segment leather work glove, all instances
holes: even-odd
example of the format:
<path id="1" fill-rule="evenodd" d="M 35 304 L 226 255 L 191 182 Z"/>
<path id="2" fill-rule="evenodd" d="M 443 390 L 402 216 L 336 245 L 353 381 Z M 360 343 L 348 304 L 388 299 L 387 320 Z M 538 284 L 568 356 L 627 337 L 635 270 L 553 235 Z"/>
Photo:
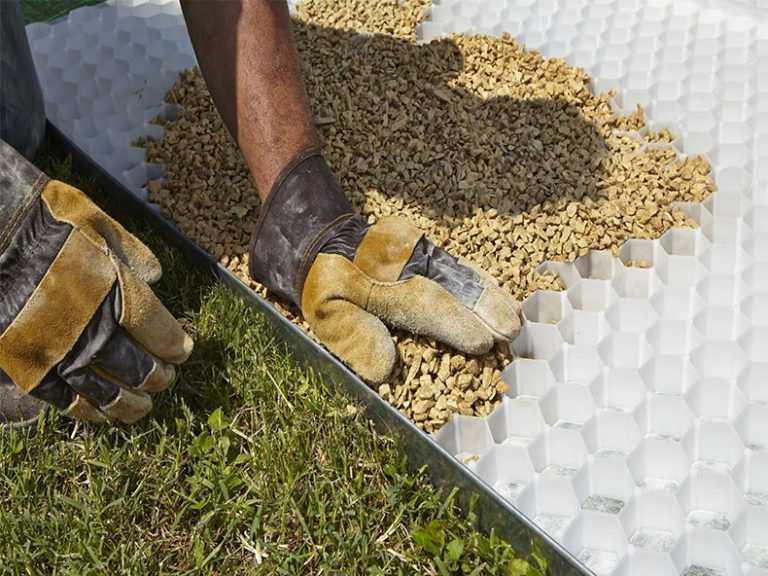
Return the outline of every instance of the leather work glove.
<path id="1" fill-rule="evenodd" d="M 48 402 L 70 416 L 91 422 L 110 420 L 133 424 L 153 408 L 149 394 L 165 389 L 175 380 L 176 365 L 187 359 L 192 349 L 192 340 L 146 284 L 160 279 L 161 265 L 146 246 L 96 206 L 80 190 L 47 177 L 4 142 L 0 141 L 0 386 L 14 384 L 29 395 Z"/>
<path id="2" fill-rule="evenodd" d="M 262 208 L 252 241 L 249 262 L 251 276 L 272 291 L 297 305 L 321 342 L 362 377 L 373 383 L 380 383 L 388 378 L 396 362 L 396 348 L 385 324 L 436 339 L 462 352 L 476 354 L 488 352 L 497 340 L 513 339 L 520 330 L 519 304 L 500 289 L 490 277 L 480 273 L 436 246 L 406 220 L 394 217 L 385 218 L 370 227 L 354 212 L 318 150 L 309 150 L 300 154 L 280 174 Z"/>

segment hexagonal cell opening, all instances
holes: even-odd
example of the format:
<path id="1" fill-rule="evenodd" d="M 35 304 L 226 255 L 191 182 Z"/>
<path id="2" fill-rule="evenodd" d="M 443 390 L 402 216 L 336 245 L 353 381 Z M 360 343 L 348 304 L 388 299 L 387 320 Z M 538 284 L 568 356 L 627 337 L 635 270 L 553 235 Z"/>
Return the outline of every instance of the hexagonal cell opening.
<path id="1" fill-rule="evenodd" d="M 498 443 L 511 443 L 524 445 L 528 443 L 544 431 L 545 425 L 537 399 L 530 398 L 519 398 L 511 399 L 506 396 L 488 418 L 488 424 L 494 441 Z"/>
<path id="2" fill-rule="evenodd" d="M 747 358 L 753 362 L 760 362 L 768 359 L 768 326 L 764 327 L 752 327 L 739 339 L 739 343 L 746 354 Z"/>
<path id="3" fill-rule="evenodd" d="M 768 293 L 752 295 L 743 300 L 740 306 L 741 313 L 751 320 L 753 325 L 762 326 L 768 326 Z M 763 285 L 768 287 L 768 284 Z"/>
<path id="4" fill-rule="evenodd" d="M 638 369 L 647 361 L 651 354 L 651 350 L 644 335 L 634 333 L 618 332 L 614 332 L 605 339 L 599 344 L 599 352 L 605 363 L 610 367 L 619 368 Z"/>
<path id="5" fill-rule="evenodd" d="M 582 509 L 609 514 L 618 514 L 632 498 L 635 485 L 624 458 L 616 455 L 596 456 L 576 475 L 574 485 Z"/>
<path id="6" fill-rule="evenodd" d="M 584 279 L 577 283 L 568 290 L 567 296 L 574 308 L 578 310 L 599 311 L 607 309 L 616 300 L 617 296 L 610 282 L 605 280 L 591 279 Z"/>
<path id="7" fill-rule="evenodd" d="M 630 544 L 645 551 L 666 554 L 671 552 L 685 529 L 685 521 L 682 510 L 674 494 L 668 491 L 658 490 L 645 492 L 639 495 L 621 512 L 620 517 Z"/>
<path id="8" fill-rule="evenodd" d="M 731 535 L 745 562 L 754 568 L 768 569 L 768 508 L 750 506 L 737 519 L 731 531 Z"/>
<path id="9" fill-rule="evenodd" d="M 528 451 L 524 447 L 509 445 L 503 445 L 493 447 L 480 457 L 475 468 L 475 473 L 498 492 L 504 498 L 514 503 L 529 483 L 533 481 L 535 474 Z"/>
<path id="10" fill-rule="evenodd" d="M 694 469 L 694 473 L 688 477 L 681 487 L 678 493 L 678 499 L 686 516 L 686 521 L 690 527 L 722 532 L 726 534 L 745 504 L 738 490 L 730 476 L 710 469 Z"/>
<path id="11" fill-rule="evenodd" d="M 560 324 L 560 328 L 565 340 L 576 345 L 594 347 L 606 336 L 610 329 L 608 324 L 602 311 L 598 311 L 575 309 L 570 317 Z"/>
<path id="12" fill-rule="evenodd" d="M 583 256 L 578 257 L 574 263 L 580 275 L 584 279 L 592 279 L 609 280 L 613 278 L 618 268 L 618 262 L 610 250 L 594 250 Z"/>
<path id="13" fill-rule="evenodd" d="M 760 506 L 768 506 L 768 451 L 749 452 L 735 470 L 733 476 L 738 485 L 744 493 L 746 502 L 751 505 Z"/>
<path id="14" fill-rule="evenodd" d="M 612 283 L 613 287 L 619 297 L 638 298 L 650 298 L 661 287 L 661 283 L 660 279 L 653 268 L 625 267 L 616 275 Z"/>
<path id="15" fill-rule="evenodd" d="M 627 555 L 614 572 L 615 576 L 680 576 L 670 557 L 666 554 L 661 554 L 655 551 L 647 552 L 635 545 L 634 549 L 630 549 Z"/>
<path id="16" fill-rule="evenodd" d="M 726 422 L 717 422 L 697 421 L 683 440 L 683 445 L 692 461 L 694 467 L 712 469 L 727 474 L 741 461 L 745 454 L 745 448 L 733 425 Z"/>
<path id="17" fill-rule="evenodd" d="M 583 511 L 569 528 L 564 535 L 563 542 L 567 549 L 580 561 L 595 574 L 599 576 L 611 574 L 625 556 L 627 549 L 626 537 L 617 516 L 598 513 L 590 511 Z"/>
<path id="18" fill-rule="evenodd" d="M 502 380 L 510 386 L 506 394 L 510 397 L 528 397 L 539 398 L 543 396 L 549 388 L 555 384 L 555 379 L 547 361 L 537 359 L 517 358 L 502 372 Z"/>
<path id="19" fill-rule="evenodd" d="M 522 305 L 523 313 L 524 318 L 529 322 L 555 325 L 564 319 L 570 313 L 571 309 L 570 304 L 562 292 L 546 291 L 538 291 L 526 298 Z"/>
<path id="20" fill-rule="evenodd" d="M 657 321 L 658 316 L 649 301 L 637 298 L 620 298 L 614 302 L 606 313 L 606 318 L 609 324 L 616 330 L 625 332 L 640 333 L 644 332 Z"/>
<path id="21" fill-rule="evenodd" d="M 579 511 L 578 501 L 570 478 L 562 476 L 550 475 L 543 475 L 536 478 L 520 495 L 517 501 L 518 508 L 538 526 L 555 539 L 561 540 L 564 533 L 571 524 Z"/>
<path id="22" fill-rule="evenodd" d="M 686 320 L 694 316 L 703 306 L 703 301 L 694 288 L 689 285 L 682 287 L 668 287 L 664 290 L 660 291 L 652 297 L 651 301 L 659 316 L 666 320 L 676 319 L 677 320 Z"/>
<path id="23" fill-rule="evenodd" d="M 647 334 L 647 338 L 650 346 L 660 354 L 666 356 L 687 354 L 701 343 L 702 336 L 688 321 L 663 318 L 651 328 Z"/>
<path id="24" fill-rule="evenodd" d="M 658 256 L 659 244 L 656 240 L 642 239 L 630 239 L 621 246 L 619 250 L 619 259 L 625 267 L 630 268 L 648 269 L 654 266 Z"/>
<path id="25" fill-rule="evenodd" d="M 587 460 L 587 449 L 581 436 L 576 430 L 569 430 L 565 428 L 551 428 L 535 439 L 529 448 L 533 462 L 533 466 L 536 471 L 547 475 L 573 477 L 581 470 Z"/>
<path id="26" fill-rule="evenodd" d="M 546 261 L 537 268 L 537 272 L 540 273 L 552 272 L 558 275 L 558 276 L 567 289 L 576 284 L 582 279 L 573 263 L 550 261 Z"/>
<path id="27" fill-rule="evenodd" d="M 703 337 L 711 341 L 729 341 L 739 337 L 744 331 L 749 321 L 742 315 L 737 312 L 731 307 L 707 307 L 697 314 L 694 320 L 694 325 L 697 331 L 701 333 Z"/>
<path id="28" fill-rule="evenodd" d="M 640 374 L 648 389 L 659 394 L 667 394 L 680 395 L 685 393 L 692 385 L 696 378 L 696 372 L 685 356 L 679 356 L 657 355 L 640 369 Z"/>
<path id="29" fill-rule="evenodd" d="M 707 305 L 715 307 L 721 306 L 728 307 L 735 305 L 739 299 L 739 283 L 737 278 L 732 275 L 714 275 L 706 278 L 698 284 L 697 291 Z"/>
<path id="30" fill-rule="evenodd" d="M 512 348 L 514 352 L 518 357 L 529 358 L 535 358 L 547 360 L 556 355 L 562 348 L 564 344 L 563 336 L 556 325 L 525 322 L 519 335 L 512 343 Z"/>
<path id="31" fill-rule="evenodd" d="M 631 413 L 613 410 L 602 410 L 583 427 L 583 433 L 589 452 L 598 456 L 616 455 L 621 456 L 630 454 L 640 442 L 641 434 L 636 422 Z"/>
<path id="32" fill-rule="evenodd" d="M 566 384 L 558 383 L 549 390 L 541 402 L 541 407 L 545 422 L 551 426 L 569 429 L 579 429 L 592 415 L 594 411 L 594 403 L 588 388 L 577 384 Z"/>
<path id="33" fill-rule="evenodd" d="M 744 366 L 746 360 L 745 353 L 737 342 L 725 342 L 706 343 L 695 350 L 691 356 L 692 362 L 701 378 L 724 379 L 728 380 L 737 378 Z"/>
<path id="34" fill-rule="evenodd" d="M 604 409 L 611 409 L 631 412 L 641 405 L 646 396 L 647 389 L 638 372 L 630 369 L 612 368 L 606 370 L 592 381 L 590 387 L 594 399 L 598 406 Z"/>
<path id="35" fill-rule="evenodd" d="M 747 402 L 734 380 L 708 379 L 701 379 L 694 384 L 686 394 L 686 399 L 694 414 L 704 420 L 709 421 L 732 422 L 744 409 Z"/>
<path id="36" fill-rule="evenodd" d="M 737 380 L 737 384 L 744 394 L 748 402 L 759 403 L 768 403 L 768 362 L 755 362 L 744 369 Z"/>
<path id="37" fill-rule="evenodd" d="M 676 490 L 687 477 L 690 467 L 690 461 L 680 442 L 673 439 L 645 438 L 630 456 L 628 463 L 630 471 L 639 487 L 657 490 Z"/>
<path id="38" fill-rule="evenodd" d="M 650 397 L 635 411 L 634 415 L 643 436 L 649 436 L 655 438 L 681 440 L 692 427 L 693 419 L 691 411 L 683 396 L 675 395 L 656 394 Z"/>
<path id="39" fill-rule="evenodd" d="M 696 530 L 684 534 L 672 552 L 672 558 L 680 575 L 685 576 L 742 576 L 738 552 L 732 540 L 726 532 L 706 530 Z"/>
<path id="40" fill-rule="evenodd" d="M 453 418 L 434 434 L 435 441 L 458 460 L 468 465 L 474 465 L 482 454 L 495 444 L 486 418 L 474 417 L 454 414 Z"/>
<path id="41" fill-rule="evenodd" d="M 747 448 L 751 450 L 764 450 L 768 449 L 768 404 L 752 404 L 744 410 L 736 422 L 736 429 Z"/>
<path id="42" fill-rule="evenodd" d="M 586 385 L 596 377 L 601 372 L 603 364 L 599 355 L 593 347 L 566 345 L 555 357 L 550 360 L 549 364 L 557 381 L 562 383 Z"/>

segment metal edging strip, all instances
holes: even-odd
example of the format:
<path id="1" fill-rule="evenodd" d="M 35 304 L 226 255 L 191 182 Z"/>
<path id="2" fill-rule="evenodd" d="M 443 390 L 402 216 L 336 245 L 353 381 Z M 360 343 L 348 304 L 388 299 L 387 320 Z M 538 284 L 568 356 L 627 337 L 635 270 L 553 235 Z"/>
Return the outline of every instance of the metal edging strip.
<path id="1" fill-rule="evenodd" d="M 286 343 L 297 360 L 311 367 L 344 389 L 345 393 L 364 405 L 367 414 L 377 426 L 404 446 L 411 468 L 417 468 L 427 463 L 429 476 L 434 485 L 446 489 L 459 488 L 457 503 L 467 511 L 470 500 L 476 496 L 475 510 L 479 527 L 489 533 L 491 529 L 525 555 L 535 548 L 544 554 L 549 563 L 550 573 L 554 576 L 594 576 L 572 554 L 538 527 L 527 517 L 507 502 L 480 478 L 457 460 L 367 385 L 333 356 L 282 315 L 270 304 L 186 236 L 171 222 L 132 193 L 103 169 L 49 121 L 47 125 L 48 133 L 54 142 L 71 154 L 74 164 L 94 177 L 104 190 L 117 197 L 125 214 L 148 223 L 171 245 L 180 251 L 191 265 L 207 271 L 245 299 L 247 303 L 259 311 L 276 331 L 279 339 Z"/>

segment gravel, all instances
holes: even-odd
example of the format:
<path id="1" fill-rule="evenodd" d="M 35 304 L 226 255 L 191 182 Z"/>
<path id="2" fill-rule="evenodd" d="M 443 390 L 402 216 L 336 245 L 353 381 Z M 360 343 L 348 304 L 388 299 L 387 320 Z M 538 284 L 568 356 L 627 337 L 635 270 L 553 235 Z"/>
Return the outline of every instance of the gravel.
<path id="1" fill-rule="evenodd" d="M 315 119 L 324 143 L 324 152 L 355 207 L 372 223 L 384 215 L 399 214 L 409 218 L 438 244 L 484 268 L 519 300 L 539 289 L 561 289 L 560 279 L 552 273 L 537 274 L 536 269 L 544 260 L 572 260 L 592 249 L 617 249 L 628 238 L 656 238 L 672 226 L 696 226 L 683 213 L 669 206 L 675 201 L 702 201 L 714 191 L 707 160 L 680 155 L 669 130 L 649 130 L 642 108 L 623 116 L 612 106 L 613 93 L 593 94 L 585 71 L 527 49 L 512 38 L 456 35 L 426 44 L 416 43 L 415 28 L 430 3 L 423 0 L 304 0 L 293 26 Z M 198 70 L 185 71 L 166 97 L 184 109 L 176 121 L 166 123 L 163 139 L 143 142 L 150 161 L 164 164 L 165 180 L 149 182 L 150 196 L 181 229 L 264 296 L 267 291 L 247 278 L 247 247 L 260 203 L 242 156 L 224 128 Z M 469 358 L 426 339 L 395 332 L 394 337 L 402 360 L 391 381 L 378 387 L 381 395 L 428 432 L 436 430 L 454 413 L 487 416 L 506 390 L 500 371 L 513 359 L 504 344 L 482 357 Z M 302 325 L 297 310 L 275 303 L 288 317 Z"/>

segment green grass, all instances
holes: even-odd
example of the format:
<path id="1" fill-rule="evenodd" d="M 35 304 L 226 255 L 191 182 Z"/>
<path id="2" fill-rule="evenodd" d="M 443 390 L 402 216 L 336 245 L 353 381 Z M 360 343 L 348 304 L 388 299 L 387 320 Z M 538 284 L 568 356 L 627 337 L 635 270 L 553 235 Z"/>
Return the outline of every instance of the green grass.
<path id="1" fill-rule="evenodd" d="M 263 319 L 229 291 L 190 270 L 174 251 L 162 245 L 156 235 L 140 228 L 136 231 L 151 245 L 163 262 L 165 273 L 155 291 L 194 336 L 197 347 L 171 391 L 158 395 L 153 415 L 132 428 L 112 428 L 80 424 L 49 411 L 33 430 L 0 432 L 0 574 L 60 575 L 143 574 L 473 574 L 542 575 L 542 571 L 516 558 L 509 544 L 473 529 L 473 515 L 463 516 L 453 502 L 455 494 L 440 492 L 427 482 L 424 469 L 413 473 L 395 443 L 378 433 L 357 407 L 313 373 L 296 364 L 284 346 L 275 341 Z M 99 200 L 99 191 L 90 180 L 72 173 L 70 163 L 48 147 L 38 163 L 52 176 L 78 185 Z"/>
<path id="2" fill-rule="evenodd" d="M 462 514 L 454 503 L 455 494 L 438 491 L 427 482 L 424 469 L 413 472 L 395 442 L 379 434 L 356 406 L 320 378 L 296 364 L 285 347 L 275 340 L 259 315 L 223 287 L 194 272 L 150 230 L 130 226 L 159 256 L 166 272 L 155 291 L 195 337 L 196 347 L 173 389 L 158 396 L 152 416 L 131 428 L 110 428 L 79 424 L 49 411 L 32 430 L 0 431 L 0 575 L 20 575 L 341 574 L 495 574 L 540 576 L 544 571 L 539 561 L 521 562 L 509 545 L 494 536 L 475 531 L 473 513 Z M 61 152 L 47 146 L 37 162 L 50 176 L 78 185 L 108 209 L 109 203 L 90 179 L 76 173 Z M 27 19 L 50 19 L 88 1 L 24 0 L 22 4 Z"/>
<path id="3" fill-rule="evenodd" d="M 59 17 L 78 7 L 99 4 L 105 0 L 22 0 L 21 5 L 24 18 L 27 23 L 38 21 L 48 21 Z"/>

